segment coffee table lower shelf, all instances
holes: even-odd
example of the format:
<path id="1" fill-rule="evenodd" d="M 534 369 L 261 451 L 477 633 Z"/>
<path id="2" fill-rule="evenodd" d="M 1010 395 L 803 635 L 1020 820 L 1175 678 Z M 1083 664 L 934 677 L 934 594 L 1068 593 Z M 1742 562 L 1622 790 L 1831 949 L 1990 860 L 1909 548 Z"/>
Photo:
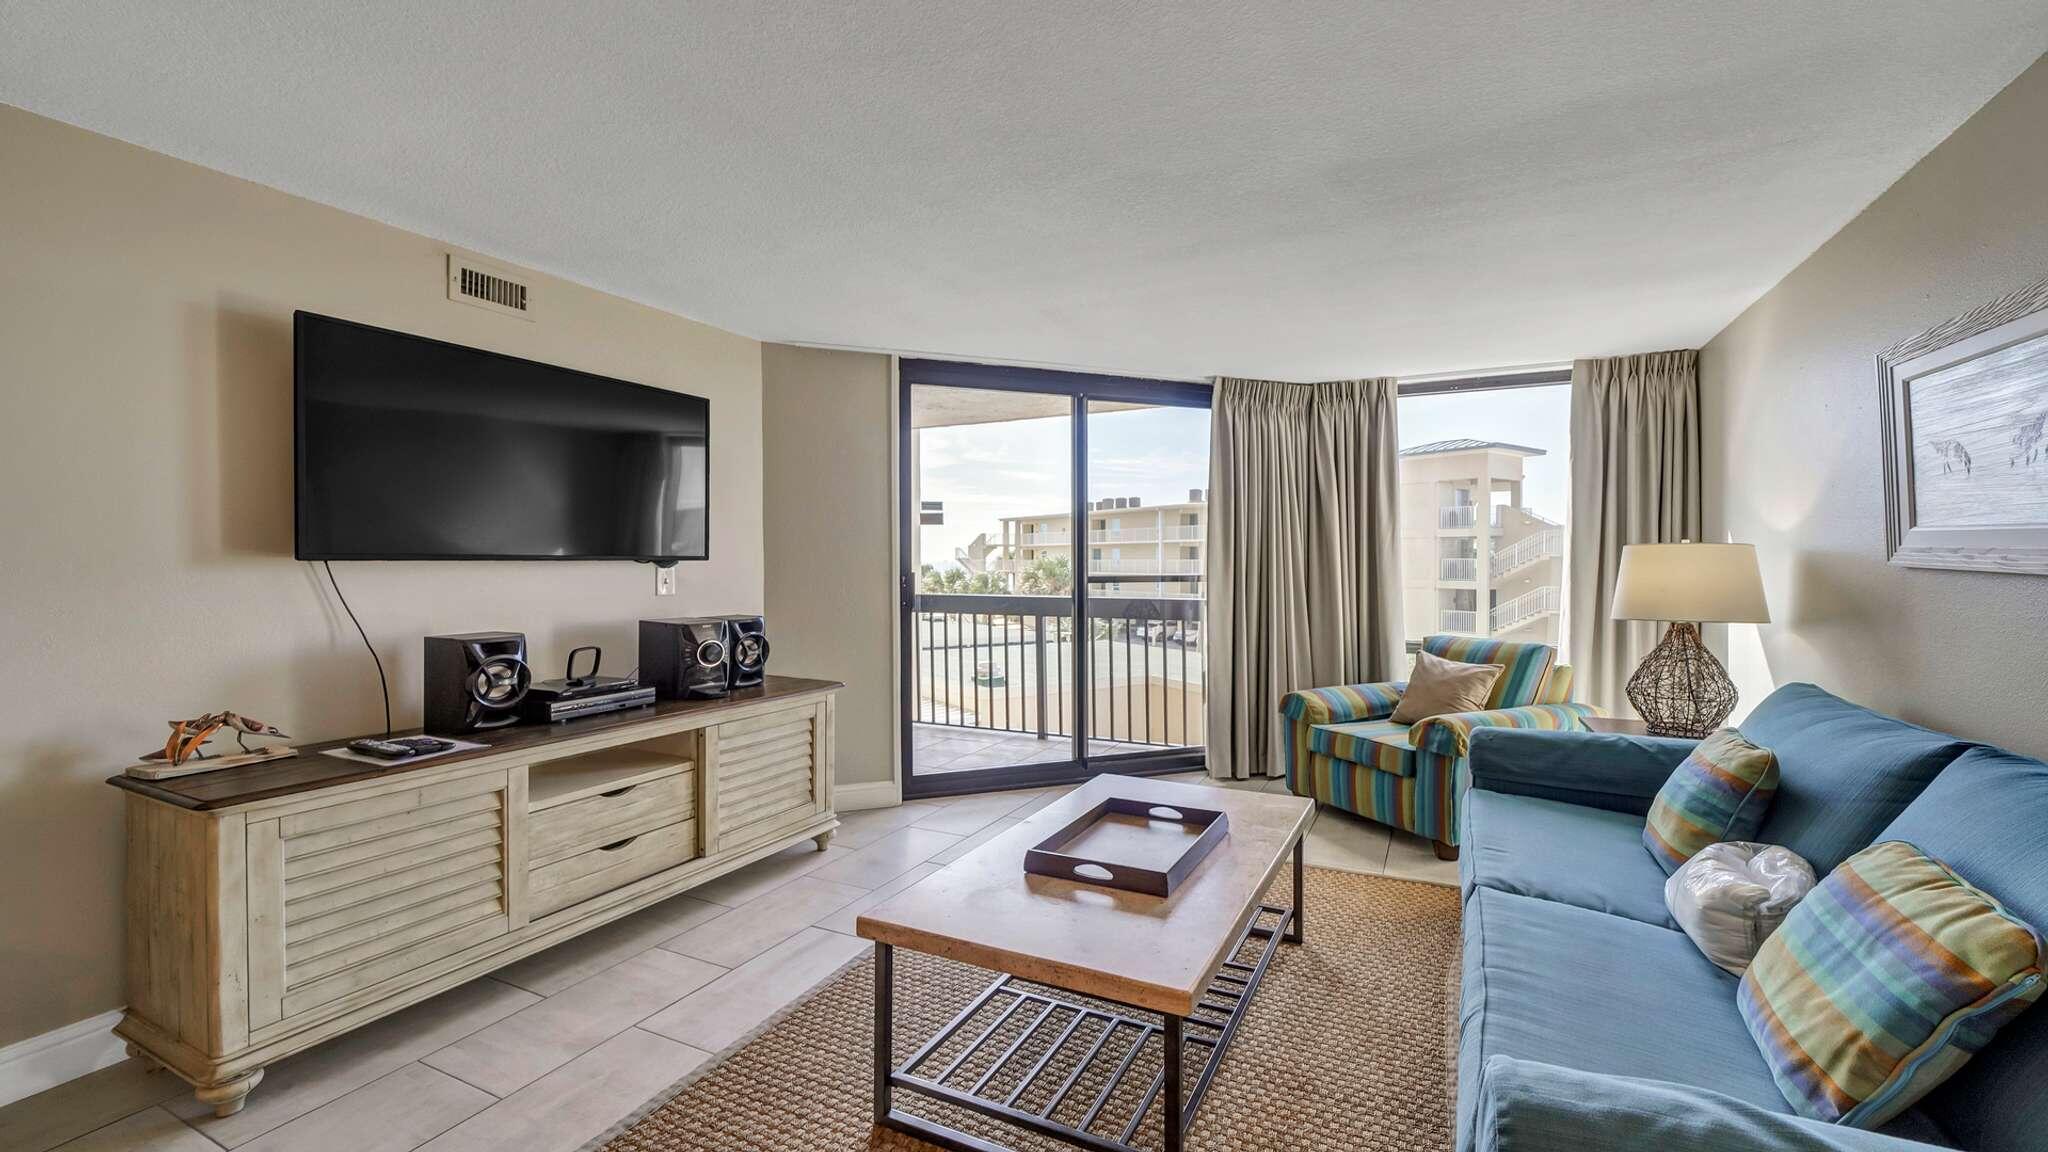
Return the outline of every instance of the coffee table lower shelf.
<path id="1" fill-rule="evenodd" d="M 893 1091 L 919 1094 L 1097 1152 L 1139 1152 L 1131 1142 L 1155 1103 L 1163 1102 L 1162 1121 L 1165 1152 L 1182 1152 L 1185 1136 L 1280 942 L 1302 940 L 1300 853 L 1296 847 L 1295 908 L 1261 905 L 1229 951 L 1230 956 L 1201 998 L 1196 1010 L 1210 1015 L 1158 1015 L 1122 1005 L 1119 1012 L 1065 999 L 1008 976 L 1000 978 L 901 1065 L 893 1067 L 893 947 L 876 943 L 874 1122 L 957 1152 L 1008 1152 L 1003 1146 L 893 1107 Z M 1159 1069 L 1114 1137 L 1093 1130 L 1128 1073 L 1155 1036 L 1163 1047 Z M 1042 1028 L 1054 1039 L 1013 1084 L 1000 1097 L 982 1095 Z M 1052 1085 L 1052 1060 L 1089 1020 L 1101 1023 L 1092 1046 Z M 1051 1119 L 1093 1068 L 1104 1076 L 1077 1124 Z M 997 1001 L 1002 1004 L 991 1022 L 940 1066 L 934 1055 Z M 1183 1045 L 1208 1050 L 1191 1089 L 1184 1089 Z M 1005 1044 L 995 1039 L 1021 1013 L 1033 1013 L 1029 1025 Z M 1017 1106 L 1036 1085 L 1053 1090 L 1035 1110 Z M 1240 958 L 1250 940 L 1263 941 L 1250 963 Z M 993 1054 L 993 1062 L 974 1059 L 978 1053 Z"/>

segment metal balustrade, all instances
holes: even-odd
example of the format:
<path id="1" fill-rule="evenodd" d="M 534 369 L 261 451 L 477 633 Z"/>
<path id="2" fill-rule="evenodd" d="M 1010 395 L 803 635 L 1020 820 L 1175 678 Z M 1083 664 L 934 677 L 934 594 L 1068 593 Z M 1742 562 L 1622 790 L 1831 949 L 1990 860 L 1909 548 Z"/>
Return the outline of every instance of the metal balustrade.
<path id="1" fill-rule="evenodd" d="M 1201 575 L 1203 571 L 1202 560 L 1174 558 L 1170 559 L 1130 558 L 1089 559 L 1088 566 L 1091 575 Z"/>
<path id="2" fill-rule="evenodd" d="M 1562 555 L 1564 533 L 1559 529 L 1548 529 L 1522 538 L 1506 548 L 1496 551 L 1490 559 L 1489 569 L 1492 576 L 1497 577 L 1535 561 Z"/>
<path id="3" fill-rule="evenodd" d="M 1544 586 L 1493 607 L 1490 616 L 1491 633 L 1496 635 L 1530 619 L 1548 612 L 1561 611 L 1561 590 L 1554 586 Z"/>
<path id="4" fill-rule="evenodd" d="M 912 719 L 915 723 L 1030 735 L 1049 741 L 1072 735 L 1075 629 L 1069 596 L 919 594 L 915 600 Z M 1151 598 L 1089 597 L 1085 631 L 1093 683 L 1088 715 L 1089 739 L 1165 747 L 1197 746 L 1203 740 L 1202 657 L 1202 600 L 1191 598 Z"/>

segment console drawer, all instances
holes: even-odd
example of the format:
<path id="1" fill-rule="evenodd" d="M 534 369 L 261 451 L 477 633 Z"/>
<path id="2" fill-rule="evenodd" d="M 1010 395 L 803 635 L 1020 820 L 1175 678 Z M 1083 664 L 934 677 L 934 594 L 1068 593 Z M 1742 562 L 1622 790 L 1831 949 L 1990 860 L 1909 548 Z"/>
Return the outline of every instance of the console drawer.
<path id="1" fill-rule="evenodd" d="M 671 824 L 694 819 L 696 812 L 696 773 L 691 767 L 679 766 L 668 775 L 638 781 L 606 792 L 531 811 L 528 823 L 528 866 L 538 867 Z"/>
<path id="2" fill-rule="evenodd" d="M 694 819 L 674 823 L 529 869 L 528 888 L 529 918 L 536 919 L 629 883 L 686 862 L 696 856 L 697 827 Z"/>

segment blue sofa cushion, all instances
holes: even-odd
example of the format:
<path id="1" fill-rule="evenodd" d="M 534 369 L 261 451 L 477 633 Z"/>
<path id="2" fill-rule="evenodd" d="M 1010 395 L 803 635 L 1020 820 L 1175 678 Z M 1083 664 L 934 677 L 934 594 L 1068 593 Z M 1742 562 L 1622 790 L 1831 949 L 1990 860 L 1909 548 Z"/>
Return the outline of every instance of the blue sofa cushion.
<path id="1" fill-rule="evenodd" d="M 1746 738 L 1776 754 L 1780 771 L 1779 791 L 1757 840 L 1790 848 L 1811 863 L 1816 875 L 1825 876 L 1843 860 L 1873 843 L 1889 823 L 1949 764 L 1971 745 L 1844 701 L 1813 685 L 1796 683 L 1781 687 L 1760 703 L 1738 728 Z"/>
<path id="2" fill-rule="evenodd" d="M 1488 1058 L 1498 1056 L 1540 1061 L 1592 1072 L 1667 1080 L 1716 1092 L 1772 1112 L 1790 1113 L 1735 1006 L 1736 979 L 1710 963 L 1683 933 L 1564 904 L 1478 887 L 1466 899 L 1459 1057 L 1459 1148 L 1468 1148 L 1478 1100 L 1477 1079 Z"/>
<path id="3" fill-rule="evenodd" d="M 1460 865 L 1461 887 L 1468 899 L 1475 886 L 1549 900 L 1676 930 L 1663 896 L 1665 875 L 1642 845 L 1643 817 L 1540 798 L 1475 789 L 1466 796 Z"/>
<path id="4" fill-rule="evenodd" d="M 1494 1056 L 1481 1072 L 1480 1106 L 1470 1146 L 1459 1145 L 1460 1152 L 1932 1152 L 1924 1141 L 1947 1148 L 1945 1136 L 1916 1113 L 1907 1113 L 1880 1134 L 1777 1113 L 1692 1086 L 1640 1078 L 1599 1075 L 1542 1063 Z"/>
<path id="5" fill-rule="evenodd" d="M 1655 737 L 1636 737 L 1617 734 L 1483 727 L 1472 732 L 1468 765 L 1471 788 L 1549 799 L 1643 816 L 1676 766 L 1685 760 L 1698 741 Z"/>
<path id="6" fill-rule="evenodd" d="M 2040 931 L 2048 931 L 2048 764 L 1990 747 L 1974 747 L 1962 755 L 1880 834 L 1879 840 L 1904 840 L 1942 862 Z M 2040 1087 L 2048 1075 L 2048 1012 L 2037 1006 L 2001 1030 L 1991 1043 L 1920 1105 L 1965 1148 L 1985 1152 L 2015 1152 L 2048 1148 L 2048 1095 Z"/>

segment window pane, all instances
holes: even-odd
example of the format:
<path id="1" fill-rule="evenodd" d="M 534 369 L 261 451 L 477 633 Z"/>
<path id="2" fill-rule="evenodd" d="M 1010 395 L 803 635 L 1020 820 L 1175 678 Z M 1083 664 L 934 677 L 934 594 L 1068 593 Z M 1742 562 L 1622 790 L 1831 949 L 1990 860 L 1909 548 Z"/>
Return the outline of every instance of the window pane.
<path id="1" fill-rule="evenodd" d="M 910 542 L 916 583 L 911 668 L 911 773 L 920 776 L 1070 760 L 1074 754 L 1066 697 L 1073 691 L 1070 536 L 1072 400 L 1064 395 L 913 385 L 908 446 L 915 523 Z"/>
<path id="2" fill-rule="evenodd" d="M 1090 755 L 1105 756 L 1203 744 L 1203 551 L 1206 545 L 1209 409 L 1091 401 L 1088 410 L 1088 628 L 1091 635 L 1089 723 Z"/>
<path id="3" fill-rule="evenodd" d="M 1399 400 L 1402 562 L 1406 635 L 1411 642 L 1443 632 L 1553 643 L 1560 642 L 1569 468 L 1569 384 L 1405 397 Z"/>

